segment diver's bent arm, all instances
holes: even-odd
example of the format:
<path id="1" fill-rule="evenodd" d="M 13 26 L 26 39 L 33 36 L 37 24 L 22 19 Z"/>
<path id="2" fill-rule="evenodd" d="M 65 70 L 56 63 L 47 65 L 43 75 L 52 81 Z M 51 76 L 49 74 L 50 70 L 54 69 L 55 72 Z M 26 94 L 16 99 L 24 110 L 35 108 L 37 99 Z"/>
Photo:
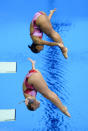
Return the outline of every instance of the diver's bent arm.
<path id="1" fill-rule="evenodd" d="M 49 42 L 41 39 L 37 37 L 33 36 L 32 38 L 33 42 L 39 45 L 43 45 L 54 46 L 58 46 L 60 44 L 57 42 Z"/>

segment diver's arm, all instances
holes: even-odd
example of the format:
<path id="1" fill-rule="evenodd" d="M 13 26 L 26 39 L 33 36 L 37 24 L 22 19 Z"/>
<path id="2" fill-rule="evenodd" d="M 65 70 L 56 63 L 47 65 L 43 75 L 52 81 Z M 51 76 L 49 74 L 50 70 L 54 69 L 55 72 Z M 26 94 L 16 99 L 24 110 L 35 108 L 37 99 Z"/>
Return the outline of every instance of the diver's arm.
<path id="1" fill-rule="evenodd" d="M 32 36 L 32 38 L 33 42 L 39 45 L 43 45 L 54 46 L 58 46 L 60 44 L 57 42 L 49 42 L 41 39 L 35 36 Z"/>

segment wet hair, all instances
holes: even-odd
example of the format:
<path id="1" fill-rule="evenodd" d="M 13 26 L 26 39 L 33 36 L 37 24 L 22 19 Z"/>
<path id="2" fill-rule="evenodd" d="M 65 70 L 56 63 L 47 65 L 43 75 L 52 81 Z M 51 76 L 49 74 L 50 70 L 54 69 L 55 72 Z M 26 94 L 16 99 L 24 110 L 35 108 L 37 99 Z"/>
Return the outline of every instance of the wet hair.
<path id="1" fill-rule="evenodd" d="M 39 52 L 36 48 L 36 44 L 32 43 L 31 47 L 29 44 L 28 46 L 31 50 L 33 53 L 39 53 Z"/>
<path id="2" fill-rule="evenodd" d="M 32 104 L 28 104 L 27 107 L 28 110 L 34 111 L 34 108 L 30 105 Z"/>
<path id="3" fill-rule="evenodd" d="M 27 107 L 28 110 L 35 111 L 40 105 L 40 104 L 37 100 L 36 102 L 38 103 L 35 103 L 35 100 L 33 99 L 27 98 L 29 99 Z M 33 108 L 33 106 L 34 104 L 35 106 Z M 33 105 L 32 105 L 32 104 L 33 104 Z"/>
<path id="4" fill-rule="evenodd" d="M 34 109 L 31 105 L 34 101 L 35 100 L 31 99 L 28 98 L 29 101 L 27 106 L 28 110 L 34 111 Z"/>

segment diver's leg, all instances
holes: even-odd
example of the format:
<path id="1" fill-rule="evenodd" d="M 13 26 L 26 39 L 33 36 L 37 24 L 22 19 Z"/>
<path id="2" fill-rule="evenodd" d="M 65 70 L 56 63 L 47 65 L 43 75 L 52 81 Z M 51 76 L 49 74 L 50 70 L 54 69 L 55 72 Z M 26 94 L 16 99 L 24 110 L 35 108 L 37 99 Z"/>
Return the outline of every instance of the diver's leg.
<path id="1" fill-rule="evenodd" d="M 56 10 L 56 8 L 52 10 L 50 10 L 50 13 L 48 17 L 49 19 L 50 20 L 53 14 Z"/>
<path id="2" fill-rule="evenodd" d="M 37 26 L 39 26 L 39 27 L 42 31 L 43 32 L 56 42 L 59 42 L 59 46 L 65 58 L 69 57 L 67 55 L 67 48 L 65 47 L 64 46 L 61 38 L 59 34 L 53 29 L 51 24 L 48 18 L 48 16 L 44 15 L 40 15 L 42 16 L 39 16 L 36 22 Z"/>
<path id="3" fill-rule="evenodd" d="M 62 40 L 59 34 L 54 30 L 52 30 L 51 37 L 55 42 L 59 42 L 59 48 L 61 49 L 62 53 L 65 58 L 68 58 L 67 54 L 68 50 L 67 49 L 64 45 Z"/>
<path id="4" fill-rule="evenodd" d="M 36 23 L 37 25 L 41 30 L 43 32 L 50 37 L 51 33 L 53 29 L 49 19 L 48 20 L 48 16 L 44 15 L 41 15 L 37 18 Z"/>
<path id="5" fill-rule="evenodd" d="M 27 59 L 32 63 L 32 69 L 35 69 L 35 61 L 34 61 L 30 58 Z"/>
<path id="6" fill-rule="evenodd" d="M 55 42 L 60 42 L 61 44 L 62 40 L 60 36 L 57 32 L 55 32 L 48 18 L 48 16 L 44 15 L 40 15 L 42 16 L 39 16 L 36 22 L 37 26 L 39 26 L 42 31 L 43 32 L 53 39 Z"/>
<path id="7" fill-rule="evenodd" d="M 42 31 L 43 32 L 53 39 L 55 42 L 59 42 L 63 44 L 62 40 L 60 36 L 53 28 L 50 21 L 49 22 L 48 16 L 44 15 L 40 15 L 36 21 L 37 26 L 39 26 L 39 27 Z"/>
<path id="8" fill-rule="evenodd" d="M 41 76 L 36 73 L 32 75 L 31 78 L 31 83 L 37 91 L 41 93 L 42 95 L 48 99 L 53 103 L 66 115 L 70 117 L 70 116 L 69 112 L 68 112 L 66 107 L 64 106 L 63 105 L 57 95 L 48 88 L 48 86 L 46 89 L 46 86 L 43 81 L 42 82 Z"/>

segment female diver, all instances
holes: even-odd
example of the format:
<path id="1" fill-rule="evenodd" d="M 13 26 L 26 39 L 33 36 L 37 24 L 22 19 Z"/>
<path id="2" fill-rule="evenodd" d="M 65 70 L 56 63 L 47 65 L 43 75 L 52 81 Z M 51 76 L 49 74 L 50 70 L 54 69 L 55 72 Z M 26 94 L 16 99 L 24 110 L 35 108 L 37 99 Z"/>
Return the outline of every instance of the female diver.
<path id="1" fill-rule="evenodd" d="M 53 46 L 58 46 L 61 50 L 64 57 L 66 58 L 68 57 L 67 54 L 67 49 L 63 44 L 63 42 L 59 34 L 53 29 L 51 24 L 50 21 L 51 18 L 53 14 L 56 10 L 56 9 L 52 10 L 51 9 L 49 16 L 47 16 L 44 12 L 40 11 L 35 14 L 32 21 L 30 25 L 30 35 L 33 41 L 32 45 L 30 47 L 28 44 L 28 46 L 31 50 L 32 52 L 37 53 L 39 53 L 42 49 L 43 51 L 44 45 Z M 50 42 L 42 40 L 43 32 L 53 40 L 55 42 Z"/>
<path id="2" fill-rule="evenodd" d="M 49 89 L 46 83 L 41 74 L 38 70 L 35 69 L 35 62 L 29 58 L 27 58 L 31 61 L 32 65 L 32 68 L 28 73 L 25 78 L 23 84 L 23 92 L 25 99 L 25 103 L 28 109 L 32 111 L 36 110 L 40 105 L 40 102 L 36 100 L 37 91 L 38 92 L 40 92 L 44 97 L 48 99 L 57 107 L 66 115 L 69 117 L 70 117 L 70 115 L 67 109 L 61 102 L 57 95 Z"/>

